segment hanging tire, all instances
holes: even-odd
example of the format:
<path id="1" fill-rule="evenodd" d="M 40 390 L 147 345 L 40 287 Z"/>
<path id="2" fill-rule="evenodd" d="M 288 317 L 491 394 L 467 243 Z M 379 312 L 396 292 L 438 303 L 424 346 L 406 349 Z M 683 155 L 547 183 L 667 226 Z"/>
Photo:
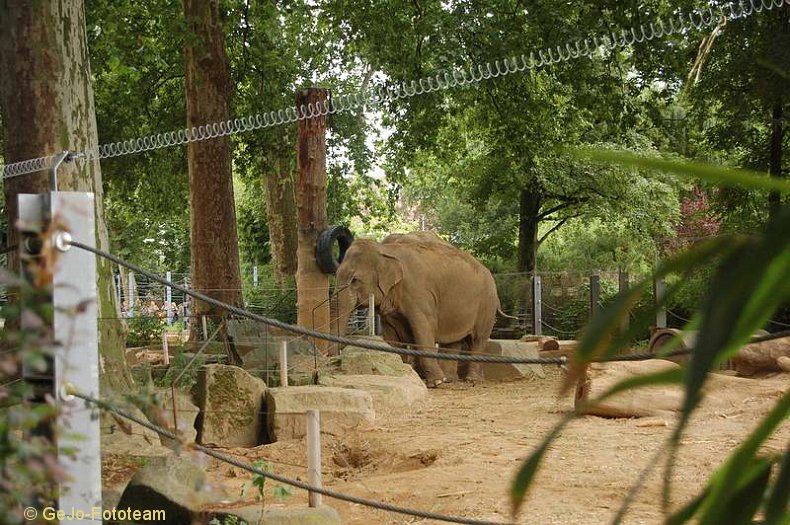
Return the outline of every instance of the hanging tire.
<path id="1" fill-rule="evenodd" d="M 347 227 L 340 225 L 331 226 L 320 233 L 316 245 L 316 250 L 315 255 L 318 266 L 324 273 L 331 274 L 335 274 L 347 251 L 354 239 L 353 235 Z M 336 259 L 332 250 L 336 241 L 339 247 L 339 253 Z"/>

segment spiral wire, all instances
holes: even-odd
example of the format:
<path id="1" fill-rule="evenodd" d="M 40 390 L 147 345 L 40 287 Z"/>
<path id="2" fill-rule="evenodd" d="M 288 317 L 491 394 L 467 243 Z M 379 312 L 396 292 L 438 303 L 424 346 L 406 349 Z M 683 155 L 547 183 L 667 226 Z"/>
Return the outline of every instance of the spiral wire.
<path id="1" fill-rule="evenodd" d="M 84 152 L 79 160 L 83 162 L 112 158 L 218 138 L 292 123 L 302 120 L 367 108 L 379 107 L 396 101 L 439 91 L 472 85 L 482 81 L 523 72 L 580 58 L 593 56 L 597 52 L 609 52 L 632 45 L 717 25 L 722 19 L 733 20 L 748 17 L 761 12 L 779 8 L 790 0 L 742 0 L 737 3 L 715 6 L 677 14 L 631 28 L 605 33 L 523 54 L 457 69 L 441 71 L 430 76 L 397 84 L 378 86 L 355 93 L 336 96 L 327 101 L 286 108 L 137 138 L 99 145 Z M 7 164 L 3 168 L 5 179 L 48 169 L 54 160 L 54 155 Z"/>

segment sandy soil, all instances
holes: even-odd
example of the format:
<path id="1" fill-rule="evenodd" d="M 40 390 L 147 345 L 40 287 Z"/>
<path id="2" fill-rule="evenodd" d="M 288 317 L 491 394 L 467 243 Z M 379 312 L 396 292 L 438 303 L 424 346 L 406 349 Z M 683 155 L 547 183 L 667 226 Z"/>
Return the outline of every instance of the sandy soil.
<path id="1" fill-rule="evenodd" d="M 503 522 L 511 521 L 508 496 L 511 479 L 522 461 L 572 405 L 571 396 L 558 399 L 559 371 L 548 370 L 548 379 L 471 385 L 455 384 L 430 391 L 428 400 L 410 413 L 379 415 L 377 424 L 342 437 L 322 436 L 324 486 L 346 493 L 439 513 Z M 535 524 L 608 523 L 616 513 L 625 494 L 671 430 L 672 421 L 650 420 L 586 417 L 572 422 L 550 449 L 535 485 L 516 522 Z M 700 410 L 685 435 L 673 479 L 672 505 L 675 509 L 698 493 L 708 475 L 756 424 L 777 399 L 779 390 L 787 387 L 790 375 L 767 379 L 777 385 L 777 396 L 746 399 L 725 409 Z M 278 474 L 306 479 L 304 442 L 290 441 L 248 449 L 234 449 L 224 451 L 248 460 L 266 459 Z M 324 502 L 338 510 L 344 523 L 352 525 L 437 523 L 324 498 Z M 625 523 L 645 524 L 662 523 L 661 496 L 662 474 L 660 469 L 650 477 L 628 513 Z M 250 475 L 233 467 L 211 463 L 209 477 L 225 489 L 229 500 L 255 501 Z M 779 452 L 790 442 L 790 422 L 786 422 L 766 445 L 766 451 Z M 307 495 L 297 489 L 285 502 L 288 506 L 306 504 Z M 267 482 L 266 505 L 278 505 Z"/>

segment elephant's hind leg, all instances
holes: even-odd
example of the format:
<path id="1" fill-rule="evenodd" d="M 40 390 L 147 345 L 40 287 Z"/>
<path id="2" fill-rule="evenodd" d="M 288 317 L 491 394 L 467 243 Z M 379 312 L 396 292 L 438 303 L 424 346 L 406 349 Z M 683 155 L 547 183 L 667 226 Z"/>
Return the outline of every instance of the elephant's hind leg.
<path id="1" fill-rule="evenodd" d="M 464 379 L 466 381 L 476 383 L 483 380 L 483 371 L 481 362 L 477 361 L 470 361 L 468 364 L 468 371 Z M 473 338 L 470 347 L 470 355 L 480 355 L 484 354 L 484 350 L 486 345 L 487 339 L 477 338 L 478 339 Z"/>

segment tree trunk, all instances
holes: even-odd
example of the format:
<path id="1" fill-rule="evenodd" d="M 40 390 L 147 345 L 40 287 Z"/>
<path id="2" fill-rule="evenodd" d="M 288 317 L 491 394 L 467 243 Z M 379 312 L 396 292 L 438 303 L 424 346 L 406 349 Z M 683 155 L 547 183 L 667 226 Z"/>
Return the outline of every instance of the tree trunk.
<path id="1" fill-rule="evenodd" d="M 193 288 L 226 303 L 239 306 L 242 300 L 241 281 L 231 165 L 231 140 L 227 137 L 189 143 L 187 152 L 190 188 L 190 222 L 191 276 Z M 224 38 L 219 16 L 217 0 L 184 0 L 184 10 L 189 32 L 185 52 L 185 77 L 187 116 L 187 126 L 192 127 L 227 120 L 229 116 L 229 103 L 231 88 L 228 59 L 224 47 Z M 222 316 L 225 312 L 197 300 L 191 308 L 194 315 Z M 196 338 L 201 328 L 199 323 L 192 323 L 192 337 Z"/>
<path id="2" fill-rule="evenodd" d="M 297 193 L 298 237 L 297 304 L 298 324 L 327 332 L 330 328 L 329 282 L 328 275 L 322 272 L 316 262 L 315 251 L 318 234 L 327 227 L 326 200 L 326 118 L 321 116 L 299 120 L 297 135 Z M 299 91 L 296 98 L 297 108 L 324 103 L 328 96 L 328 90 L 314 88 Z M 328 350 L 327 341 L 318 340 L 314 342 L 322 353 L 326 354 Z"/>
<path id="3" fill-rule="evenodd" d="M 297 270 L 297 243 L 296 206 L 293 175 L 288 157 L 277 160 L 277 170 L 266 177 L 266 208 L 272 259 L 275 280 L 278 286 L 282 287 L 289 276 L 295 275 Z"/>
<path id="4" fill-rule="evenodd" d="M 84 152 L 97 146 L 98 142 L 94 103 L 82 0 L 63 0 L 59 2 L 31 2 L 23 0 L 6 0 L 0 4 L 0 19 L 5 21 L 0 36 L 0 103 L 5 133 L 5 162 L 10 163 L 53 154 L 65 150 Z M 124 356 L 123 324 L 117 319 L 117 309 L 111 265 L 104 258 L 97 258 L 98 287 L 99 343 L 102 355 L 101 386 L 105 397 L 110 391 L 123 393 L 133 384 Z M 58 173 L 59 190 L 93 192 L 95 196 L 96 230 L 96 246 L 104 251 L 110 248 L 104 217 L 102 181 L 99 161 L 62 163 Z M 16 244 L 17 234 L 14 228 L 18 212 L 17 197 L 18 193 L 41 193 L 50 191 L 48 173 L 40 172 L 5 180 L 4 188 L 9 229 L 9 244 Z M 18 255 L 13 253 L 9 255 L 9 267 L 18 269 Z"/>
<path id="5" fill-rule="evenodd" d="M 784 134 L 784 129 L 782 117 L 783 107 L 781 99 L 776 100 L 772 113 L 772 121 L 770 143 L 770 157 L 769 172 L 770 176 L 779 178 L 783 177 L 782 168 L 782 150 Z M 771 191 L 769 194 L 769 213 L 772 218 L 777 214 L 781 206 L 781 194 L 777 191 Z"/>
<path id="6" fill-rule="evenodd" d="M 539 216 L 541 205 L 541 198 L 538 192 L 526 188 L 521 190 L 520 195 L 519 224 L 518 249 L 518 271 L 526 273 L 530 273 L 535 271 L 536 263 L 536 254 L 538 246 L 538 234 Z"/>

